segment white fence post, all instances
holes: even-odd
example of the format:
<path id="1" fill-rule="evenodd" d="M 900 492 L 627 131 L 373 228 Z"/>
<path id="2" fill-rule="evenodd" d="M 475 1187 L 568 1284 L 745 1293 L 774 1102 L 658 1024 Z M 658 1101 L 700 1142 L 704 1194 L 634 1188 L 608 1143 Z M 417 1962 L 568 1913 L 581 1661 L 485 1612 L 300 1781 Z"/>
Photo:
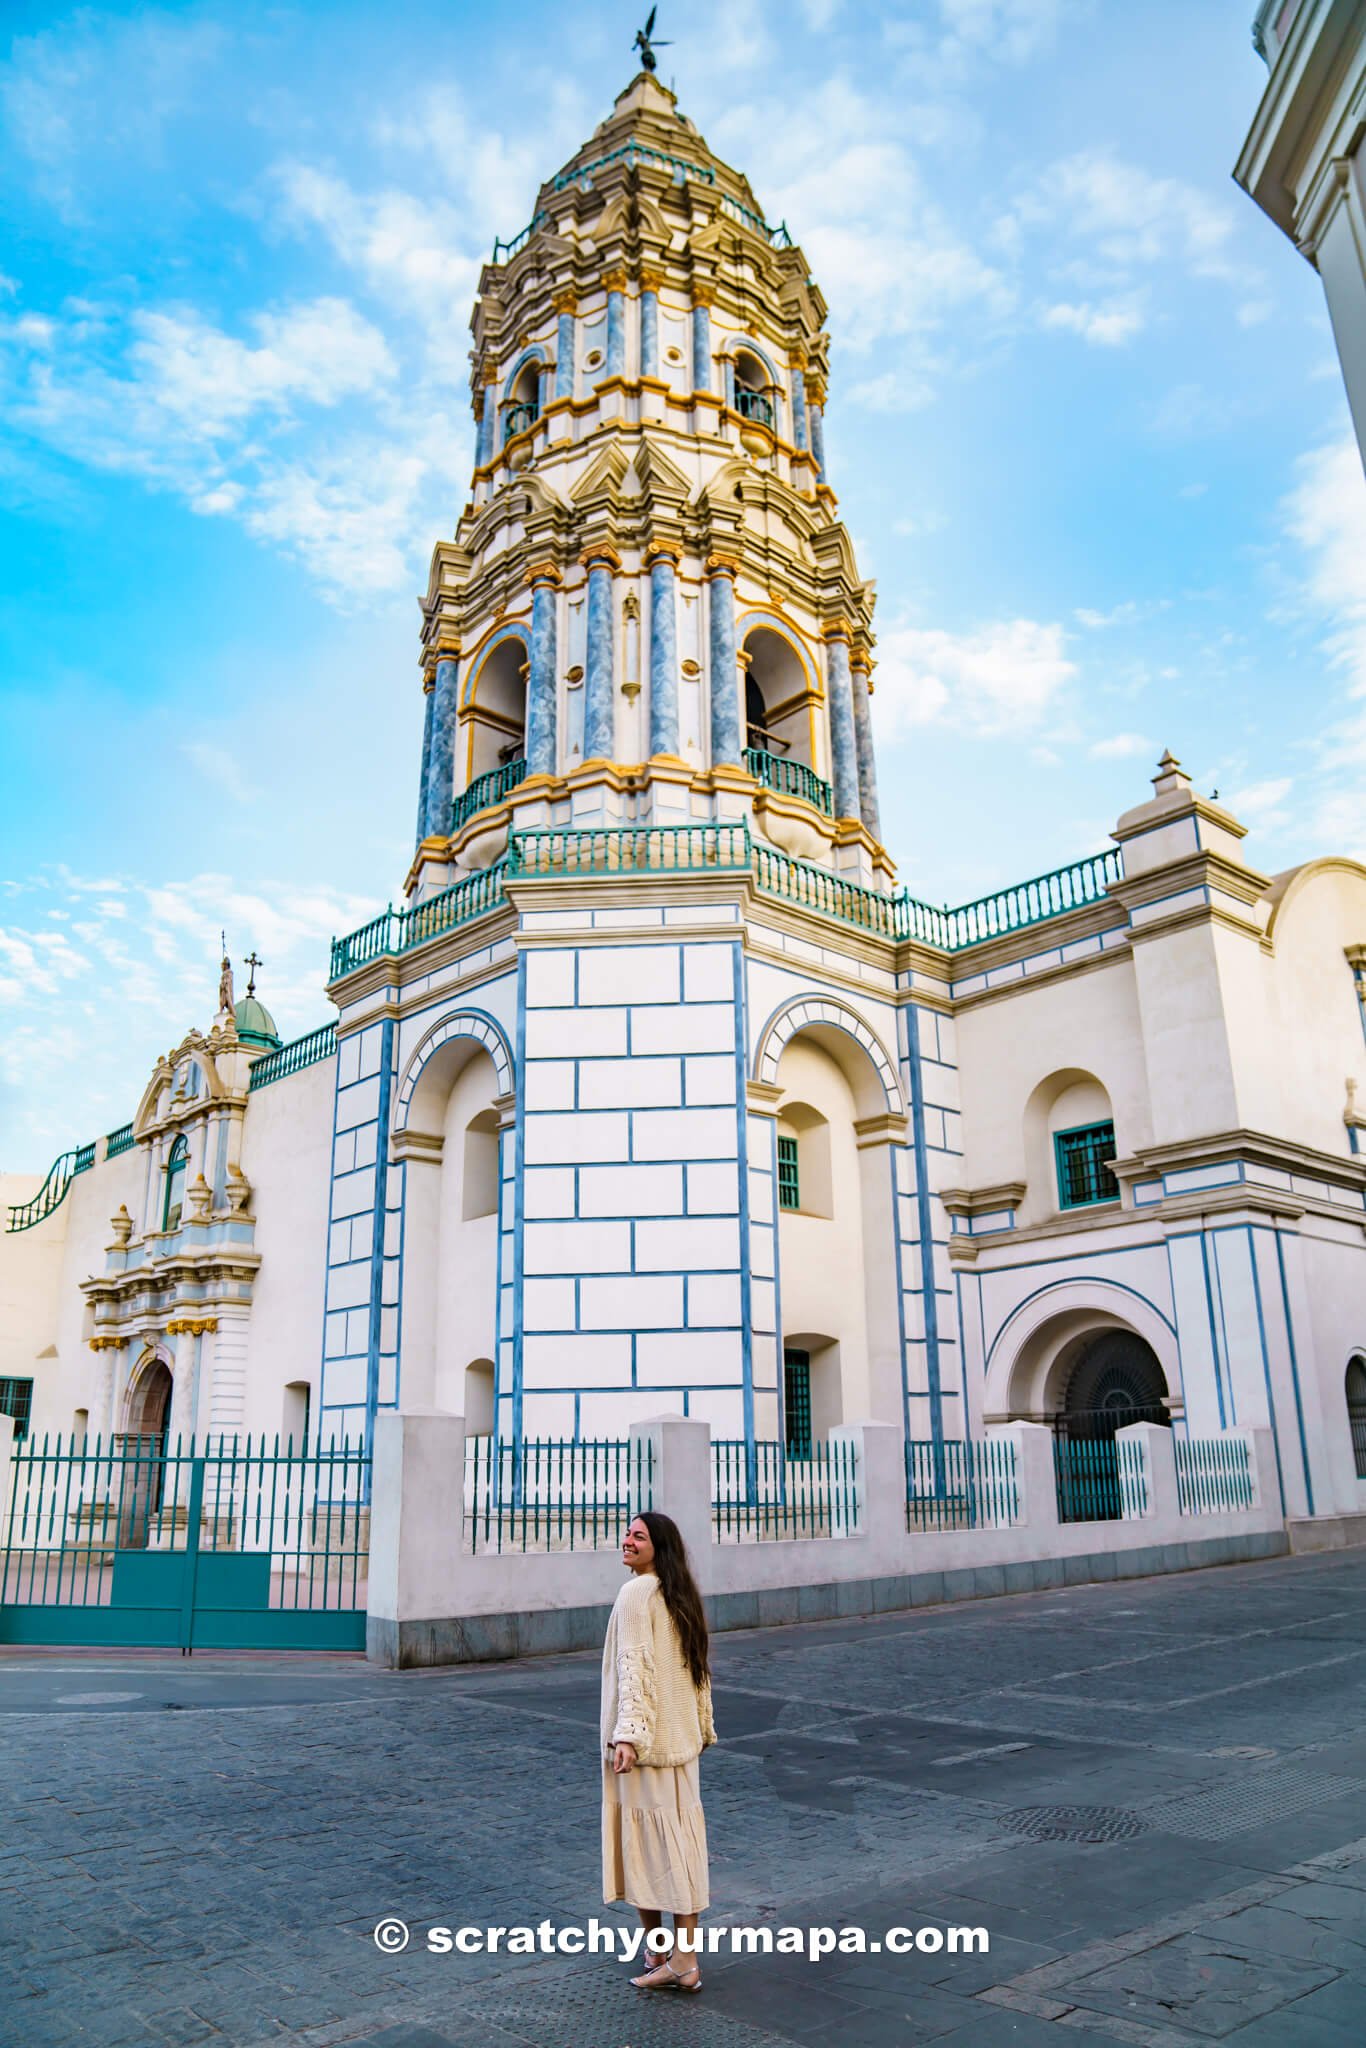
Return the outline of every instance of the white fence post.
<path id="1" fill-rule="evenodd" d="M 466 1563 L 464 1497 L 465 1425 L 463 1416 L 431 1411 L 408 1412 L 380 1411 L 374 1421 L 367 1626 L 367 1656 L 396 1667 L 413 1660 L 405 1653 L 404 1625 L 457 1615 L 462 1611 L 456 1587 Z"/>
<path id="2" fill-rule="evenodd" d="M 1117 1430 L 1115 1440 L 1122 1519 L 1129 1520 L 1152 1517 L 1157 1513 L 1158 1483 L 1155 1472 L 1155 1454 L 1152 1439 L 1155 1434 L 1167 1439 L 1170 1451 L 1170 1429 L 1144 1421 Z M 1137 1475 L 1121 1454 L 1125 1447 L 1132 1447 L 1137 1454 L 1139 1464 Z M 1175 1474 L 1173 1465 L 1171 1486 L 1175 1487 Z"/>
<path id="3" fill-rule="evenodd" d="M 629 1434 L 632 1444 L 647 1438 L 653 1442 L 653 1506 L 676 1522 L 695 1561 L 700 1562 L 712 1538 L 711 1497 L 711 1433 L 708 1423 L 676 1415 L 666 1415 L 630 1425 Z"/>
<path id="4" fill-rule="evenodd" d="M 828 1432 L 829 1443 L 850 1443 L 855 1453 L 856 1503 L 852 1519 L 844 1510 L 842 1489 L 836 1491 L 833 1519 L 833 1535 L 869 1537 L 877 1546 L 903 1544 L 906 1534 L 906 1494 L 904 1434 L 899 1424 L 870 1421 L 833 1427 Z"/>
<path id="5" fill-rule="evenodd" d="M 1041 1556 L 1053 1554 L 1047 1540 L 1059 1525 L 1052 1431 L 1046 1425 L 1021 1421 L 992 1426 L 987 1433 L 991 1440 L 1009 1442 L 1015 1446 L 1016 1480 L 1020 1498 L 1019 1524 L 1045 1540 Z"/>
<path id="6" fill-rule="evenodd" d="M 1249 1444 L 1249 1464 L 1252 1486 L 1254 1507 L 1281 1506 L 1281 1496 L 1277 1471 L 1275 1437 L 1270 1427 L 1252 1427 L 1243 1432 Z"/>
<path id="7" fill-rule="evenodd" d="M 1175 1529 L 1181 1521 L 1173 1430 L 1167 1426 L 1146 1422 L 1130 1426 L 1118 1433 L 1120 1437 L 1140 1440 L 1143 1445 L 1144 1465 L 1147 1481 L 1148 1505 L 1147 1513 Z"/>

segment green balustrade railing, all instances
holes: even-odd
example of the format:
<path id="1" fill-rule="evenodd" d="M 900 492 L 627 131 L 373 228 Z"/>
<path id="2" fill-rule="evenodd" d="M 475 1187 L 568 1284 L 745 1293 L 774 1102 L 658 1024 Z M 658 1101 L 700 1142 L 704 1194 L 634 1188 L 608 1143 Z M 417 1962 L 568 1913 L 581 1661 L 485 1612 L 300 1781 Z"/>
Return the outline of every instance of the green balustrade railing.
<path id="1" fill-rule="evenodd" d="M 73 1176 L 91 1169 L 96 1163 L 96 1142 L 92 1141 L 77 1148 L 74 1155 L 72 1170 Z"/>
<path id="2" fill-rule="evenodd" d="M 254 1092 L 320 1061 L 335 1056 L 337 1042 L 335 1021 L 330 1021 L 311 1032 L 268 1053 L 253 1063 L 249 1077 L 249 1091 Z"/>
<path id="3" fill-rule="evenodd" d="M 1104 897 L 1110 884 L 1122 879 L 1122 855 L 1116 847 L 943 913 L 948 921 L 950 949 L 957 950 L 1047 920 Z"/>
<path id="4" fill-rule="evenodd" d="M 546 223 L 548 216 L 545 212 L 538 212 L 523 230 L 508 241 L 496 238 L 491 261 L 495 265 L 508 261 L 525 247 L 535 231 Z"/>
<path id="5" fill-rule="evenodd" d="M 752 847 L 745 823 L 582 829 L 536 829 L 510 835 L 506 869 L 510 875 L 612 874 L 630 872 L 693 873 L 748 869 Z"/>
<path id="6" fill-rule="evenodd" d="M 55 1212 L 65 1198 L 76 1172 L 85 1169 L 76 1165 L 78 1158 L 88 1152 L 92 1157 L 84 1162 L 88 1166 L 93 1160 L 93 1145 L 64 1152 L 54 1162 L 37 1193 L 28 1202 L 8 1207 L 5 1234 L 13 1234 L 35 1226 Z"/>
<path id="7" fill-rule="evenodd" d="M 711 1440 L 712 1517 L 714 1541 L 785 1540 L 853 1535 L 859 1523 L 859 1470 L 856 1444 L 846 1438 L 812 1443 L 797 1455 L 780 1441 Z"/>
<path id="8" fill-rule="evenodd" d="M 132 1148 L 135 1143 L 133 1123 L 129 1122 L 107 1135 L 105 1142 L 105 1158 L 111 1159 Z"/>
<path id="9" fill-rule="evenodd" d="M 535 403 L 527 401 L 516 403 L 507 407 L 504 412 L 502 422 L 504 446 L 520 433 L 532 428 L 539 416 L 539 408 Z"/>
<path id="10" fill-rule="evenodd" d="M 911 1531 L 1009 1527 L 1020 1519 L 1020 1499 L 1014 1443 L 993 1439 L 967 1441 L 951 1440 L 907 1440 L 905 1447 L 907 1502 L 907 1529 Z"/>
<path id="11" fill-rule="evenodd" d="M 356 932 L 332 941 L 330 980 L 335 980 L 383 956 L 405 952 L 437 935 L 471 921 L 502 905 L 503 861 L 470 876 L 450 888 L 407 909 L 396 911 L 391 906 Z"/>
<path id="12" fill-rule="evenodd" d="M 905 897 L 888 896 L 845 879 L 827 869 L 783 853 L 758 842 L 753 847 L 754 871 L 758 886 L 769 893 L 892 940 L 905 937 Z"/>
<path id="13" fill-rule="evenodd" d="M 759 422 L 771 431 L 774 425 L 774 409 L 771 399 L 765 393 L 737 385 L 734 393 L 735 409 L 744 420 Z"/>
<path id="14" fill-rule="evenodd" d="M 763 749 L 751 747 L 744 750 L 744 767 L 760 783 L 778 793 L 799 797 L 813 805 L 826 816 L 833 816 L 833 794 L 831 785 L 803 763 L 775 755 Z"/>
<path id="15" fill-rule="evenodd" d="M 785 220 L 774 226 L 770 226 L 761 215 L 730 196 L 722 194 L 720 201 L 721 210 L 733 218 L 750 227 L 773 247 L 792 248 L 794 244 Z"/>
<path id="16" fill-rule="evenodd" d="M 528 770 L 527 758 L 523 757 L 505 763 L 477 778 L 454 800 L 451 833 L 457 832 L 470 817 L 501 802 L 506 795 L 526 779 Z"/>
<path id="17" fill-rule="evenodd" d="M 1174 1438 L 1179 1511 L 1186 1516 L 1250 1510 L 1255 1502 L 1249 1443 L 1242 1437 L 1225 1436 L 1201 1439 Z"/>
<path id="18" fill-rule="evenodd" d="M 472 1552 L 591 1550 L 617 1547 L 635 1513 L 653 1508 L 654 1448 L 651 1438 L 593 1440 L 533 1439 L 499 1443 L 493 1436 L 467 1436 L 464 1507 Z"/>

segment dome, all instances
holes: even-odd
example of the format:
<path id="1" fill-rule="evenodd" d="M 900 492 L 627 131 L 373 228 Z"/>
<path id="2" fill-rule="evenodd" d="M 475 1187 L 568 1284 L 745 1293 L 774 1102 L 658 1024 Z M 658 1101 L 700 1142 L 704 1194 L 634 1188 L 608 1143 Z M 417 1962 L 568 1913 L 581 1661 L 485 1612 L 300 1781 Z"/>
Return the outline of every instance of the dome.
<path id="1" fill-rule="evenodd" d="M 235 1004 L 234 1015 L 237 1037 L 243 1044 L 267 1050 L 277 1050 L 282 1043 L 273 1018 L 269 1012 L 254 994 L 249 993 Z"/>

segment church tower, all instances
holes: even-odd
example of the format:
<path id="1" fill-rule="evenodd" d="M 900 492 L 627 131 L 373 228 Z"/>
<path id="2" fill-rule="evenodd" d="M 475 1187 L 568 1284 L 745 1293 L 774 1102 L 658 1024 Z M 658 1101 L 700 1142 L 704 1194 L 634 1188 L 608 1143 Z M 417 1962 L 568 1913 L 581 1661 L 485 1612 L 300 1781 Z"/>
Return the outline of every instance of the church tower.
<path id="1" fill-rule="evenodd" d="M 540 188 L 531 223 L 484 266 L 472 326 L 476 468 L 453 539 L 436 544 L 423 611 L 424 731 L 416 844 L 404 905 L 334 946 L 330 991 L 340 1011 L 322 1406 L 339 1430 L 397 1403 L 464 1413 L 469 1433 L 595 1439 L 665 1409 L 707 1419 L 718 1438 L 796 1442 L 869 1416 L 937 1436 L 958 1397 L 943 1211 L 930 1193 L 926 1132 L 942 1152 L 955 1119 L 949 1021 L 911 1003 L 906 900 L 881 842 L 870 718 L 873 590 L 861 577 L 824 465 L 825 304 L 800 249 L 646 70 L 567 165 Z"/>

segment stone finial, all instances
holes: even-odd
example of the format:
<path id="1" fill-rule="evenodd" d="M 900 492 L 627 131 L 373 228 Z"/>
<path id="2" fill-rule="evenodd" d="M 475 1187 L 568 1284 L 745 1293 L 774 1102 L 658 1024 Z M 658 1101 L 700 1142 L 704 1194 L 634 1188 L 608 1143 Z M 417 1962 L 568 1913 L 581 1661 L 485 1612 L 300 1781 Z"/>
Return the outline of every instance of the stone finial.
<path id="1" fill-rule="evenodd" d="M 1346 1102 L 1343 1114 L 1343 1123 L 1350 1129 L 1366 1127 L 1366 1114 L 1357 1108 L 1357 1097 L 1358 1083 L 1355 1077 L 1349 1076 L 1345 1080 Z"/>
<path id="2" fill-rule="evenodd" d="M 1158 774 L 1152 778 L 1155 790 L 1161 796 L 1186 792 L 1191 789 L 1191 780 L 1171 750 L 1166 748 L 1158 764 Z"/>
<path id="3" fill-rule="evenodd" d="M 188 1191 L 188 1200 L 194 1222 L 201 1222 L 207 1219 L 212 1201 L 212 1192 L 202 1172 L 196 1176 Z"/>
<path id="4" fill-rule="evenodd" d="M 111 1228 L 114 1242 L 110 1249 L 124 1249 L 128 1244 L 132 1234 L 133 1222 L 126 1205 L 121 1204 L 111 1219 Z"/>
<path id="5" fill-rule="evenodd" d="M 251 1183 L 236 1164 L 230 1162 L 227 1169 L 227 1196 L 230 1212 L 235 1218 L 246 1214 L 252 1192 Z"/>

